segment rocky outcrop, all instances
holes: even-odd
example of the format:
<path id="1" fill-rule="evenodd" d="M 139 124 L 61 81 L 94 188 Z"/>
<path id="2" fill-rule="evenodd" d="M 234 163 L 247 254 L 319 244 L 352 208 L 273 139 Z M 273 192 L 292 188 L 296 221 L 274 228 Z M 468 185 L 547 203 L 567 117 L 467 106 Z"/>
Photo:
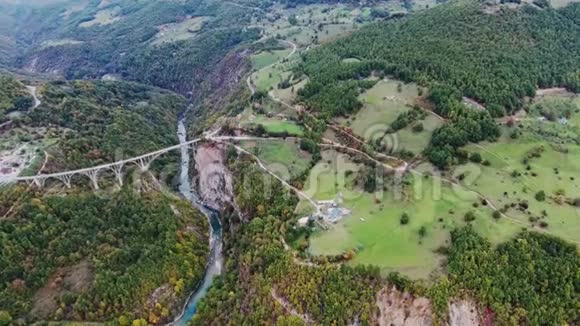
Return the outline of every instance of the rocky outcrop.
<path id="1" fill-rule="evenodd" d="M 377 296 L 377 303 L 379 310 L 379 314 L 376 321 L 379 326 L 429 326 L 433 324 L 432 317 L 431 303 L 426 297 L 415 297 L 408 293 L 404 293 L 391 286 L 387 286 L 380 291 Z"/>
<path id="2" fill-rule="evenodd" d="M 449 326 L 477 326 L 481 325 L 479 313 L 476 304 L 470 300 L 464 299 L 460 300 L 454 301 L 449 304 Z"/>
<path id="3" fill-rule="evenodd" d="M 226 167 L 225 156 L 225 149 L 223 145 L 208 143 L 199 145 L 196 150 L 194 156 L 196 176 L 196 184 L 198 189 L 198 193 L 204 203 L 215 210 L 222 211 L 229 207 L 236 207 L 233 189 L 233 179 L 231 174 Z"/>
<path id="4" fill-rule="evenodd" d="M 217 108 L 226 107 L 230 101 L 230 98 L 235 95 L 240 88 L 244 89 L 245 85 L 241 81 L 251 68 L 247 59 L 251 52 L 247 50 L 239 50 L 231 52 L 227 55 L 216 65 L 211 74 L 204 82 L 201 93 L 196 94 L 194 90 L 194 97 L 205 95 L 204 106 L 208 107 Z"/>
<path id="5" fill-rule="evenodd" d="M 374 324 L 382 326 L 428 326 L 433 325 L 433 313 L 431 303 L 429 299 L 425 297 L 416 297 L 409 293 L 400 291 L 393 286 L 386 286 L 377 293 L 377 301 L 378 313 Z M 470 326 L 493 325 L 493 313 L 489 311 L 483 315 L 486 317 L 482 319 L 476 303 L 470 299 L 454 299 L 448 303 L 448 315 L 447 320 L 442 323 L 447 326 Z"/>
<path id="6" fill-rule="evenodd" d="M 21 68 L 30 73 L 39 73 L 60 76 L 67 78 L 86 77 L 96 77 L 95 74 L 88 76 L 78 76 L 74 74 L 68 74 L 78 67 L 83 67 L 84 71 L 94 68 L 97 63 L 88 51 L 85 51 L 83 45 L 75 45 L 39 48 L 29 52 L 23 57 L 19 59 Z"/>

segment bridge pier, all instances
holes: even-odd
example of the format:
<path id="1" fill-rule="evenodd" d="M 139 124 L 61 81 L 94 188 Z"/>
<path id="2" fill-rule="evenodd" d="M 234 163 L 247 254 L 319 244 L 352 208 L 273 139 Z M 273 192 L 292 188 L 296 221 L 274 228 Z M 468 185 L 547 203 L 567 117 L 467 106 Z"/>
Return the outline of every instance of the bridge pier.
<path id="1" fill-rule="evenodd" d="M 46 178 L 42 177 L 37 177 L 33 179 L 33 183 L 39 188 L 43 188 L 45 186 Z"/>
<path id="2" fill-rule="evenodd" d="M 141 172 L 145 172 L 148 171 L 149 168 L 151 163 L 161 155 L 161 153 L 156 153 L 149 156 L 138 158 L 135 162 L 138 166 L 140 168 Z"/>
<path id="3" fill-rule="evenodd" d="M 65 174 L 67 175 L 62 175 L 56 178 L 59 180 L 69 189 L 72 187 L 72 174 Z"/>
<path id="4" fill-rule="evenodd" d="M 91 180 L 93 187 L 94 190 L 99 190 L 98 179 L 98 177 L 100 170 L 98 169 L 94 170 L 87 171 L 86 173 L 83 173 Z"/>
<path id="5" fill-rule="evenodd" d="M 114 172 L 118 184 L 121 188 L 123 185 L 123 174 L 122 172 L 124 165 L 123 163 L 119 163 L 121 164 L 114 165 L 109 168 Z"/>

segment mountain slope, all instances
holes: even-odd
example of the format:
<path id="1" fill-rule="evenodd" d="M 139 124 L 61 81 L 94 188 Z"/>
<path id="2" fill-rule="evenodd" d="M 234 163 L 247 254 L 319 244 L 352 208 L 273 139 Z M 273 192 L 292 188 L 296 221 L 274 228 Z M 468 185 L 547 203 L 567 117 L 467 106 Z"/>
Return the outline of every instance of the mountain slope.
<path id="1" fill-rule="evenodd" d="M 0 244 L 3 249 L 0 253 L 0 324 L 5 325 L 8 318 L 20 319 L 23 325 L 38 320 L 108 321 L 145 318 L 154 324 L 169 320 L 178 313 L 186 296 L 203 276 L 208 254 L 208 225 L 205 216 L 194 209 L 187 202 L 172 199 L 158 193 L 139 194 L 129 189 L 107 196 L 92 194 L 70 194 L 66 196 L 45 196 L 41 193 L 34 193 L 21 186 L 0 193 L 0 213 L 9 217 L 0 220 Z"/>
<path id="2" fill-rule="evenodd" d="M 30 72 L 62 75 L 68 79 L 99 78 L 105 75 L 147 83 L 179 92 L 185 96 L 200 83 L 199 76 L 207 75 L 209 69 L 240 44 L 258 37 L 258 31 L 242 27 L 249 24 L 253 10 L 226 4 L 219 1 L 207 0 L 187 2 L 175 1 L 138 1 L 123 0 L 112 2 L 106 1 L 66 2 L 37 7 L 0 5 L 0 9 L 13 21 L 5 24 L 11 28 L 0 29 L 0 33 L 6 40 L 3 47 L 7 52 L 11 41 L 22 45 L 20 54 L 13 48 L 11 59 L 6 61 L 12 66 L 22 68 Z"/>
<path id="3" fill-rule="evenodd" d="M 300 93 L 312 106 L 319 107 L 328 100 L 328 107 L 336 106 L 331 90 L 339 86 L 349 88 L 345 81 L 350 79 L 368 75 L 373 68 L 407 81 L 415 81 L 423 85 L 439 83 L 458 89 L 463 96 L 472 98 L 488 106 L 498 114 L 504 109 L 509 112 L 521 107 L 523 96 L 532 96 L 537 87 L 567 86 L 571 84 L 566 79 L 568 73 L 580 69 L 580 26 L 574 22 L 574 15 L 568 15 L 573 10 L 577 10 L 578 4 L 558 10 L 537 8 L 525 5 L 516 9 L 503 6 L 495 9 L 493 14 L 485 4 L 472 2 L 453 2 L 404 18 L 370 26 L 344 39 L 311 52 L 306 56 L 303 70 L 313 81 Z M 362 63 L 345 63 L 343 59 L 358 58 Z M 355 101 L 352 94 L 346 98 Z"/>

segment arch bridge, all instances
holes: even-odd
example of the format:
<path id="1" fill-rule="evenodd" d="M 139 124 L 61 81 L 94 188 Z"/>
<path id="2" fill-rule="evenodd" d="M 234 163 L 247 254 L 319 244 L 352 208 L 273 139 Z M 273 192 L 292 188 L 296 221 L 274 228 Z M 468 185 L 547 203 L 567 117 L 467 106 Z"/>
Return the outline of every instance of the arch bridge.
<path id="1" fill-rule="evenodd" d="M 92 167 L 51 174 L 41 174 L 33 176 L 19 177 L 13 178 L 6 180 L 0 180 L 0 183 L 7 184 L 21 182 L 25 182 L 29 184 L 33 184 L 40 188 L 44 187 L 47 181 L 51 179 L 60 181 L 68 188 L 72 188 L 72 177 L 79 175 L 85 176 L 90 179 L 92 186 L 95 190 L 99 190 L 99 177 L 102 172 L 107 171 L 113 171 L 116 181 L 119 186 L 123 186 L 123 178 L 124 168 L 128 165 L 132 164 L 137 166 L 141 172 L 147 172 L 152 162 L 162 155 L 168 152 L 190 146 L 204 139 L 200 138 L 194 140 L 189 141 L 135 157 Z"/>

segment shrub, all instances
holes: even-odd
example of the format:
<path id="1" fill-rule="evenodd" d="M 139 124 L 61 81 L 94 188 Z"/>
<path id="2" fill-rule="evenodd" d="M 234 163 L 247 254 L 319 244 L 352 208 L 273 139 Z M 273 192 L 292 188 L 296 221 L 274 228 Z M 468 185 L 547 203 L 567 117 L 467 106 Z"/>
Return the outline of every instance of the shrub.
<path id="1" fill-rule="evenodd" d="M 6 311 L 0 311 L 0 325 L 10 325 L 10 324 L 12 320 L 12 316 Z"/>
<path id="2" fill-rule="evenodd" d="M 500 211 L 497 211 L 497 210 L 493 212 L 492 217 L 497 220 L 501 218 L 502 215 L 501 215 Z"/>
<path id="3" fill-rule="evenodd" d="M 478 163 L 482 162 L 482 158 L 480 154 L 478 153 L 472 153 L 469 158 L 471 162 Z"/>
<path id="4" fill-rule="evenodd" d="M 471 222 L 475 220 L 476 218 L 475 213 L 472 211 L 467 212 L 464 216 L 464 220 L 467 222 Z"/>
<path id="5" fill-rule="evenodd" d="M 409 223 L 410 219 L 409 215 L 407 213 L 403 213 L 400 219 L 400 223 L 401 225 L 405 225 Z"/>
<path id="6" fill-rule="evenodd" d="M 412 128 L 413 132 L 414 132 L 418 133 L 423 131 L 424 129 L 424 127 L 422 123 L 416 123 Z"/>
<path id="7" fill-rule="evenodd" d="M 546 197 L 546 195 L 544 191 L 542 190 L 543 191 L 538 191 L 535 195 L 535 199 L 540 202 L 545 201 Z"/>
<path id="8" fill-rule="evenodd" d="M 418 232 L 419 236 L 422 238 L 424 238 L 426 235 L 427 231 L 425 226 L 421 226 L 421 227 Z"/>

